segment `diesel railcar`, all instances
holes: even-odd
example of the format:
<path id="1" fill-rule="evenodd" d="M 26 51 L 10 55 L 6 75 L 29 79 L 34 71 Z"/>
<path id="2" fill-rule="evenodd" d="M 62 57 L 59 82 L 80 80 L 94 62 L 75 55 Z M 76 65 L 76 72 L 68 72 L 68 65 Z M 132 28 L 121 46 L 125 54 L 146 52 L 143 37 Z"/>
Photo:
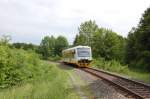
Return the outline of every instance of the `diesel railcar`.
<path id="1" fill-rule="evenodd" d="M 73 64 L 79 67 L 88 67 L 90 64 L 92 60 L 92 56 L 91 47 L 87 46 L 75 46 L 77 47 L 73 47 L 62 51 L 62 55 L 63 57 L 62 61 L 65 63 Z"/>

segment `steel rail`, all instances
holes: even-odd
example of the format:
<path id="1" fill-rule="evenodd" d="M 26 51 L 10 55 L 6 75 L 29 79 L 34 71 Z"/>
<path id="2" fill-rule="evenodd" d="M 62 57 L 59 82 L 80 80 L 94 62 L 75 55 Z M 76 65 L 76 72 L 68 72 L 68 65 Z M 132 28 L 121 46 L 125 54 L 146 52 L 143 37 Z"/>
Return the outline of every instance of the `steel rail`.
<path id="1" fill-rule="evenodd" d="M 95 76 L 103 79 L 116 86 L 122 90 L 128 93 L 132 96 L 133 96 L 137 99 L 150 99 L 150 93 L 148 93 L 148 97 L 138 93 L 134 90 L 130 88 L 126 87 L 128 85 L 121 85 L 121 83 L 118 83 L 110 79 L 108 79 L 108 77 L 112 77 L 116 79 L 114 80 L 121 79 L 123 80 L 121 81 L 126 81 L 126 83 L 129 82 L 128 84 L 130 85 L 132 81 L 132 85 L 131 87 L 133 88 L 133 84 L 135 84 L 134 86 L 141 86 L 139 87 L 143 86 L 141 87 L 148 89 L 148 92 L 150 92 L 150 85 L 148 84 L 146 84 L 142 82 L 140 82 L 126 78 L 121 76 L 110 73 L 102 70 L 91 68 L 82 68 L 80 69 L 91 74 Z M 101 75 L 99 74 L 97 73 L 101 73 Z M 102 73 L 104 74 L 102 77 Z M 142 90 L 144 90 L 143 88 Z"/>
<path id="2" fill-rule="evenodd" d="M 148 88 L 150 88 L 150 84 L 144 83 L 144 82 L 131 79 L 124 77 L 120 75 L 114 74 L 103 70 L 89 67 L 88 68 L 93 70 L 102 72 L 107 74 L 110 75 L 117 77 L 121 79 L 127 80 L 132 82 L 137 83 Z"/>

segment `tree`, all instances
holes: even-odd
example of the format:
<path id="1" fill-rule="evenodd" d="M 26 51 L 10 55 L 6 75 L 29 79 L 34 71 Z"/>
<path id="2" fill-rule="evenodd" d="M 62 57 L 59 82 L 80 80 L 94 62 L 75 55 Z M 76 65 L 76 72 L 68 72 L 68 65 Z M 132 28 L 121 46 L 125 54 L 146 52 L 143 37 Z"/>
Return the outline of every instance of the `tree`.
<path id="1" fill-rule="evenodd" d="M 115 59 L 120 61 L 122 57 L 120 55 L 122 54 L 121 50 L 122 52 L 121 46 L 122 46 L 120 37 L 122 36 L 119 36 L 114 32 L 110 30 L 106 30 L 105 38 L 104 42 L 105 46 L 105 55 L 106 59 L 111 60 L 111 59 Z"/>
<path id="2" fill-rule="evenodd" d="M 106 59 L 107 60 L 111 60 L 113 59 L 121 61 L 123 60 L 123 56 L 124 52 L 123 54 L 124 43 L 125 41 L 123 37 L 118 35 L 114 32 L 110 30 L 102 28 L 99 28 L 93 35 L 93 42 L 92 47 L 93 51 L 92 51 L 95 57 L 102 57 Z"/>
<path id="3" fill-rule="evenodd" d="M 95 21 L 94 21 L 88 20 L 90 21 L 85 21 L 83 24 L 82 22 L 79 28 L 78 27 L 79 33 L 79 35 L 75 37 L 77 38 L 75 40 L 77 41 L 73 44 L 76 45 L 80 45 L 78 44 L 82 45 L 86 45 L 91 46 L 92 45 L 92 41 L 93 33 L 97 30 L 98 26 L 96 25 Z"/>
<path id="4" fill-rule="evenodd" d="M 56 40 L 55 51 L 55 55 L 57 55 L 61 56 L 62 50 L 63 50 L 69 46 L 67 39 L 63 36 L 58 36 Z"/>
<path id="5" fill-rule="evenodd" d="M 105 57 L 105 48 L 104 50 L 105 46 L 104 43 L 105 35 L 103 31 L 105 29 L 100 28 L 98 29 L 97 30 L 93 35 L 93 41 L 92 48 L 93 56 L 96 57 Z"/>
<path id="6" fill-rule="evenodd" d="M 134 50 L 136 50 L 135 46 L 135 42 L 136 38 L 134 34 L 136 30 L 136 28 L 132 28 L 128 35 L 126 42 L 127 42 L 125 50 L 125 63 L 129 64 L 129 63 L 133 61 L 136 56 L 136 51 Z"/>
<path id="7" fill-rule="evenodd" d="M 78 35 L 76 35 L 73 45 L 75 46 L 80 45 L 86 45 L 88 44 L 84 41 L 86 41 L 86 37 L 82 34 Z"/>
<path id="8" fill-rule="evenodd" d="M 127 41 L 126 54 L 127 52 L 126 57 L 126 62 L 130 64 L 130 67 L 132 67 L 147 69 L 150 71 L 150 8 L 148 8 L 144 13 L 141 19 L 137 28 L 133 31 L 131 32 L 133 33 L 129 33 Z"/>
<path id="9" fill-rule="evenodd" d="M 92 47 L 93 56 L 97 58 L 100 57 L 102 57 L 106 59 L 107 60 L 113 60 L 111 59 L 120 60 L 118 61 L 123 62 L 124 56 L 125 40 L 124 38 L 111 30 L 103 28 L 99 28 L 96 24 L 95 21 L 94 21 L 88 20 L 90 21 L 87 21 L 83 23 L 82 22 L 79 28 L 79 33 L 80 34 L 76 35 L 74 42 L 74 46 L 81 45 L 87 45 Z"/>
<path id="10" fill-rule="evenodd" d="M 0 45 L 8 45 L 9 41 L 11 40 L 11 36 L 7 35 L 2 35 L 2 37 L 0 37 Z"/>
<path id="11" fill-rule="evenodd" d="M 39 47 L 39 51 L 37 52 L 41 53 L 44 59 L 48 59 L 49 57 L 53 57 L 59 55 L 57 56 L 61 56 L 61 53 L 63 49 L 67 48 L 69 44 L 68 43 L 67 39 L 63 36 L 59 36 L 56 38 L 52 36 L 51 37 L 47 36 L 45 36 L 42 40 L 40 46 Z"/>
<path id="12" fill-rule="evenodd" d="M 74 47 L 75 46 L 80 45 L 78 43 L 79 39 L 79 35 L 77 34 L 74 41 L 73 42 Z"/>
<path id="13" fill-rule="evenodd" d="M 39 50 L 39 54 L 40 52 L 42 54 L 44 59 L 48 59 L 49 58 L 47 57 L 54 56 L 55 44 L 55 39 L 53 36 L 49 37 L 49 36 L 45 36 L 42 40 L 40 44 Z"/>

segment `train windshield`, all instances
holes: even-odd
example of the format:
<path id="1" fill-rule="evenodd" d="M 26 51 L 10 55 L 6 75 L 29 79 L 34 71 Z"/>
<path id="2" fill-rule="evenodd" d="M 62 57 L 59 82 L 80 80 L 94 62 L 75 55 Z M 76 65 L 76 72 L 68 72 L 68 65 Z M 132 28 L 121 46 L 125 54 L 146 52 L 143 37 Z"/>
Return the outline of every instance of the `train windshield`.
<path id="1" fill-rule="evenodd" d="M 90 57 L 90 49 L 88 48 L 77 48 L 78 57 Z"/>

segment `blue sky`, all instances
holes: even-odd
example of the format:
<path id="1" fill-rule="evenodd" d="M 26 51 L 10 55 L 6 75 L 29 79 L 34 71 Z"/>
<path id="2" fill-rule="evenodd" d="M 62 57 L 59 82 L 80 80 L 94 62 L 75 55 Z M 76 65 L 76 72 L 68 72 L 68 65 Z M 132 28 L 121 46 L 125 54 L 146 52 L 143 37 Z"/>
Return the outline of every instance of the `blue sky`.
<path id="1" fill-rule="evenodd" d="M 0 0 L 0 35 L 10 35 L 12 38 L 12 42 L 25 42 L 30 43 L 39 44 L 42 38 L 47 35 L 54 35 L 56 38 L 58 35 L 62 35 L 68 38 L 70 44 L 72 43 L 75 37 L 75 36 L 78 32 L 78 28 L 81 22 L 83 22 L 92 19 L 90 20 L 95 20 L 99 27 L 103 27 L 111 29 L 121 35 L 125 37 L 126 37 L 128 33 L 134 25 L 136 27 L 140 19 L 142 14 L 150 5 L 150 0 Z"/>

